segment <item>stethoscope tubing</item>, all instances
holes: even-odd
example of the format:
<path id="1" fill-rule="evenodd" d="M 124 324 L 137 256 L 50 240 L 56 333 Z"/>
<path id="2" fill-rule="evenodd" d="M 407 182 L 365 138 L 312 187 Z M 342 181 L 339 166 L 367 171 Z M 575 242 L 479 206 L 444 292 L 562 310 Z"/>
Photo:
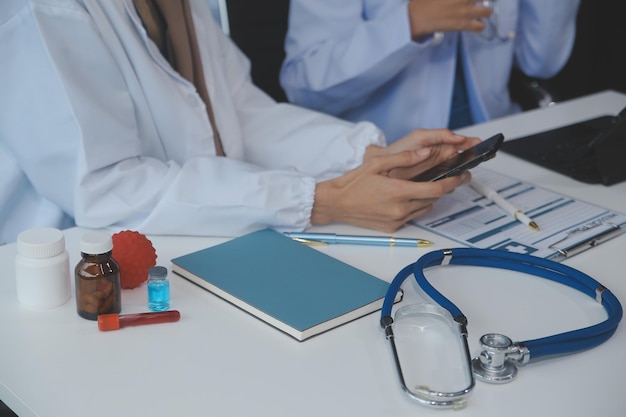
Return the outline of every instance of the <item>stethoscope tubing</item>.
<path id="1" fill-rule="evenodd" d="M 467 320 L 459 308 L 430 284 L 423 273 L 425 269 L 441 265 L 446 256 L 450 265 L 468 265 L 512 270 L 548 279 L 571 287 L 601 302 L 609 317 L 603 322 L 587 327 L 542 338 L 521 342 L 530 351 L 530 360 L 536 360 L 543 357 L 570 353 L 595 347 L 605 341 L 613 335 L 623 315 L 622 307 L 618 299 L 612 293 L 593 278 L 571 267 L 549 260 L 528 255 L 492 250 L 468 248 L 457 248 L 450 250 L 429 252 L 418 259 L 415 263 L 408 265 L 399 272 L 391 283 L 384 301 L 381 313 L 382 317 L 390 316 L 395 296 L 403 282 L 412 273 L 421 289 L 436 303 L 448 310 L 457 323 L 466 324 Z"/>

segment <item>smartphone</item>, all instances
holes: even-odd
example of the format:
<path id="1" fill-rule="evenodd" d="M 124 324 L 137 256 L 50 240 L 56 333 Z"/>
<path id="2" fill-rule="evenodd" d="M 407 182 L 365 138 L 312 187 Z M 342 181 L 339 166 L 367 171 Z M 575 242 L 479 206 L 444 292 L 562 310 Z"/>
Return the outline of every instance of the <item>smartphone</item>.
<path id="1" fill-rule="evenodd" d="M 483 141 L 471 148 L 465 150 L 435 166 L 411 178 L 412 181 L 423 182 L 435 181 L 461 174 L 464 171 L 475 167 L 481 163 L 494 157 L 504 140 L 504 136 L 500 133 Z"/>

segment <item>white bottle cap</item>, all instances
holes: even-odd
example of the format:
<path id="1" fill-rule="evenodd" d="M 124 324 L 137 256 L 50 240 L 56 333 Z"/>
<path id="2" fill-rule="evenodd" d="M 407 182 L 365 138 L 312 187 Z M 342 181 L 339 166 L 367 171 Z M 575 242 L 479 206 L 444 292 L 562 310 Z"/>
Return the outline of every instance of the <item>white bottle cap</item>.
<path id="1" fill-rule="evenodd" d="M 54 228 L 37 228 L 24 231 L 18 235 L 17 242 L 17 250 L 19 254 L 29 258 L 48 258 L 62 253 L 65 249 L 65 242 L 63 233 L 59 230 Z"/>
<path id="2" fill-rule="evenodd" d="M 82 253 L 94 255 L 103 254 L 111 251 L 113 247 L 112 236 L 105 232 L 96 231 L 92 231 L 84 234 L 82 237 L 80 244 L 80 249 Z"/>

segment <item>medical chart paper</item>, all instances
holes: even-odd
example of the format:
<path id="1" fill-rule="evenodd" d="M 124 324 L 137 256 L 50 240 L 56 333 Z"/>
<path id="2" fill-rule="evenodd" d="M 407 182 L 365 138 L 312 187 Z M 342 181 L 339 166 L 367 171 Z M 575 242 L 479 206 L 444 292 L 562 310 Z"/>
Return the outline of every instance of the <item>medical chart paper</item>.
<path id="1" fill-rule="evenodd" d="M 506 213 L 496 205 L 467 185 L 457 189 L 452 193 L 441 198 L 435 205 L 431 212 L 414 220 L 412 224 L 471 247 L 502 250 L 527 254 L 559 261 L 590 248 L 620 234 L 626 226 L 626 215 L 556 193 L 480 167 L 472 170 L 473 177 L 495 190 L 508 201 L 535 221 L 540 226 L 540 231 L 533 231 Z"/>

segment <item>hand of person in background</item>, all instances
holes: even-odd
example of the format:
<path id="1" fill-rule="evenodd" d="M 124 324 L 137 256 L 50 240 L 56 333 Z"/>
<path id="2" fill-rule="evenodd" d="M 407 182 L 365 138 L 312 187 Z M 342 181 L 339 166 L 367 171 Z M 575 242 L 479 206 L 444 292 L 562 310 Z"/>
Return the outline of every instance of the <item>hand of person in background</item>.
<path id="1" fill-rule="evenodd" d="M 470 0 L 411 0 L 408 4 L 408 11 L 410 20 L 411 32 L 413 40 L 418 40 L 436 32 L 452 32 L 461 31 L 480 32 L 485 29 L 485 24 L 481 19 L 489 18 L 493 10 L 489 7 L 485 5 L 489 2 Z"/>
<path id="2" fill-rule="evenodd" d="M 438 130 L 417 130 L 386 148 L 371 146 L 366 153 L 363 165 L 337 178 L 318 183 L 316 187 L 315 201 L 311 217 L 312 224 L 326 224 L 334 222 L 341 222 L 389 233 L 395 231 L 411 220 L 430 211 L 434 203 L 442 196 L 459 186 L 470 181 L 471 177 L 468 171 L 461 175 L 434 182 L 416 182 L 407 180 L 417 173 L 421 172 L 450 157 L 460 150 L 473 146 L 479 139 L 456 135 L 446 129 Z"/>

